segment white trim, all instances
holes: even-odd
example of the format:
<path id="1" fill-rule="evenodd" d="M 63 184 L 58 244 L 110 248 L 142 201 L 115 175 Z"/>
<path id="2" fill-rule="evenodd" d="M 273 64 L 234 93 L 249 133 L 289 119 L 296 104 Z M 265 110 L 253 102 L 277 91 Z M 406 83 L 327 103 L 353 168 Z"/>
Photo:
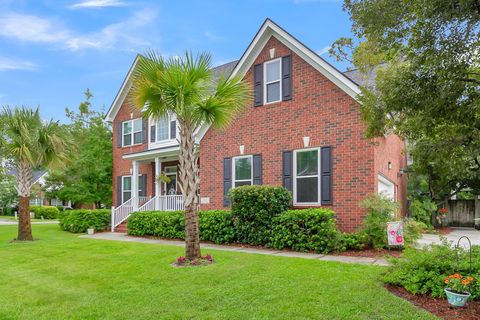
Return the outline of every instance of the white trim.
<path id="1" fill-rule="evenodd" d="M 121 192 L 122 194 L 122 203 L 129 200 L 124 200 L 124 196 L 123 194 L 125 190 L 124 189 L 124 179 L 126 178 L 130 178 L 130 179 L 134 176 L 132 175 L 124 175 L 126 176 L 122 176 Z M 143 174 L 138 174 L 138 182 L 137 180 L 138 188 L 138 192 L 139 194 L 141 190 L 140 179 L 142 175 Z M 130 191 L 131 195 L 130 199 L 131 198 L 133 197 L 133 180 L 131 180 L 131 187 Z M 128 191 L 127 189 L 126 191 Z"/>
<path id="2" fill-rule="evenodd" d="M 168 123 L 168 139 L 158 140 L 158 121 L 151 118 L 149 119 L 148 124 L 149 139 L 148 140 L 148 149 L 152 149 L 169 146 L 174 146 L 179 144 L 177 139 L 179 131 L 179 125 L 175 114 L 170 114 L 166 116 Z M 171 132 L 171 124 L 172 120 L 176 122 L 176 137 L 172 139 Z M 155 142 L 151 142 L 151 127 L 155 124 Z"/>
<path id="3" fill-rule="evenodd" d="M 178 143 L 177 145 L 164 148 L 160 149 L 154 149 L 141 152 L 134 153 L 128 154 L 123 155 L 122 158 L 126 160 L 144 160 L 151 159 L 156 156 L 162 157 L 162 162 L 169 161 L 165 159 L 168 157 L 178 158 L 179 150 L 179 148 Z"/>
<path id="4" fill-rule="evenodd" d="M 135 133 L 142 133 L 143 131 L 143 119 L 141 118 L 133 118 L 135 119 L 126 120 L 121 122 L 122 134 L 122 147 L 129 147 L 137 145 L 143 144 L 143 134 L 142 137 L 142 141 L 138 143 L 135 143 L 134 139 L 135 135 Z M 130 123 L 131 129 L 131 134 L 130 132 L 131 140 L 131 144 L 127 145 L 125 145 L 124 140 L 125 135 L 128 135 L 124 133 L 124 126 L 126 123 Z M 140 120 L 141 122 L 141 130 L 139 131 L 135 131 L 135 127 L 134 125 L 135 121 L 137 121 Z"/>
<path id="5" fill-rule="evenodd" d="M 232 188 L 235 188 L 235 183 L 238 182 L 243 182 L 250 181 L 250 185 L 253 185 L 253 155 L 246 155 L 242 156 L 238 156 L 232 157 Z M 244 179 L 236 180 L 235 173 L 235 160 L 239 159 L 243 159 L 244 158 L 249 158 L 250 160 L 251 166 L 250 179 Z"/>
<path id="6" fill-rule="evenodd" d="M 297 206 L 317 206 L 321 205 L 321 176 L 320 172 L 321 168 L 321 152 L 320 147 L 310 148 L 298 149 L 293 151 L 293 204 Z M 306 203 L 297 201 L 297 178 L 311 178 L 316 176 L 318 185 L 317 189 L 318 193 L 317 197 L 318 201 L 316 202 L 310 202 Z M 317 175 L 312 175 L 297 177 L 297 153 L 300 152 L 311 151 L 316 149 L 317 153 Z"/>
<path id="7" fill-rule="evenodd" d="M 282 57 L 266 61 L 263 64 L 263 95 L 264 95 L 263 99 L 263 103 L 264 105 L 281 102 L 283 94 L 282 89 Z M 280 63 L 279 64 L 279 76 L 278 80 L 267 82 L 267 65 L 271 64 L 276 62 Z M 279 84 L 279 95 L 278 100 L 276 100 L 268 102 L 267 99 L 268 94 L 267 89 L 267 85 L 276 83 L 278 82 Z"/>
<path id="8" fill-rule="evenodd" d="M 358 96 L 361 92 L 360 87 L 342 73 L 320 57 L 313 51 L 307 47 L 279 26 L 267 18 L 253 40 L 232 72 L 231 77 L 238 75 L 244 76 L 254 62 L 256 58 L 272 35 L 311 65 L 354 99 L 358 99 Z"/>

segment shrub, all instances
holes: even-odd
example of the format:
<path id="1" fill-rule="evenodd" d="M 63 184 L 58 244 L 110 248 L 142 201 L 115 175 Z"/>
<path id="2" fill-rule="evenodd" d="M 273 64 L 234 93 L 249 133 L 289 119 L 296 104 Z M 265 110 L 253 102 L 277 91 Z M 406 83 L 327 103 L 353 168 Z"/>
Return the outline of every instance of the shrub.
<path id="1" fill-rule="evenodd" d="M 270 241 L 270 246 L 277 249 L 290 248 L 297 251 L 314 251 L 320 253 L 326 253 L 338 249 L 339 246 L 340 234 L 336 227 L 334 216 L 336 213 L 329 209 L 312 209 L 301 210 L 290 210 L 273 217 Z"/>
<path id="2" fill-rule="evenodd" d="M 185 239 L 184 211 L 144 211 L 142 212 L 136 212 L 131 215 L 128 220 L 128 234 L 136 236 L 141 236 L 150 235 L 164 238 L 179 239 Z"/>
<path id="3" fill-rule="evenodd" d="M 383 281 L 390 284 L 404 287 L 405 289 L 414 294 L 429 294 L 435 297 L 440 297 L 444 296 L 444 289 L 446 286 L 444 282 L 445 278 L 452 274 L 457 273 L 467 276 L 469 273 L 469 259 L 468 252 L 461 248 L 455 249 L 444 238 L 442 244 L 433 245 L 427 246 L 421 249 L 406 248 L 401 258 L 391 259 L 392 266 L 388 270 L 383 276 Z M 480 271 L 480 246 L 472 246 L 472 275 L 477 275 Z M 480 298 L 480 286 L 477 282 L 471 289 L 472 299 Z M 457 265 L 457 250 L 459 255 L 459 262 Z"/>
<path id="4" fill-rule="evenodd" d="M 146 212 L 136 212 L 132 214 L 128 220 L 128 235 L 141 236 L 149 235 L 163 238 L 176 239 L 185 239 L 184 211 L 148 211 Z M 211 241 L 218 244 L 234 242 L 235 235 L 231 213 L 223 210 L 214 210 L 210 211 L 199 211 L 200 240 Z"/>
<path id="5" fill-rule="evenodd" d="M 34 218 L 39 219 L 43 218 L 46 219 L 57 219 L 59 214 L 59 209 L 54 206 L 30 206 L 30 211 L 34 213 Z"/>
<path id="6" fill-rule="evenodd" d="M 388 221 L 391 221 L 396 218 L 399 206 L 398 204 L 381 195 L 373 194 L 368 196 L 360 202 L 360 206 L 367 209 L 367 215 L 364 221 L 364 227 L 363 231 L 368 237 L 367 245 L 377 248 L 383 248 L 387 247 L 387 242 L 386 225 Z"/>
<path id="7" fill-rule="evenodd" d="M 275 217 L 288 210 L 291 202 L 291 195 L 289 191 L 282 187 L 270 186 L 243 186 L 230 190 L 229 196 L 232 203 L 232 213 L 237 241 L 254 245 L 259 245 L 268 243 L 272 222 Z"/>
<path id="8" fill-rule="evenodd" d="M 430 199 L 427 198 L 422 200 L 418 199 L 413 200 L 410 205 L 410 211 L 411 209 L 413 219 L 417 221 L 421 222 L 427 225 L 431 225 L 431 219 L 432 215 L 437 209 L 437 205 Z"/>
<path id="9" fill-rule="evenodd" d="M 63 206 L 54 206 L 60 211 L 58 212 L 62 212 L 65 211 L 65 207 Z"/>
<path id="10" fill-rule="evenodd" d="M 59 214 L 59 224 L 61 229 L 67 231 L 75 233 L 81 233 L 86 232 L 88 228 L 93 228 L 97 231 L 104 231 L 110 227 L 111 211 L 107 209 L 99 209 L 91 210 L 82 209 L 78 210 L 65 210 Z"/>
<path id="11" fill-rule="evenodd" d="M 369 237 L 368 236 L 365 232 L 355 232 L 353 233 L 346 233 L 342 234 L 341 243 L 341 251 L 350 250 L 363 250 L 368 244 Z"/>
<path id="12" fill-rule="evenodd" d="M 235 231 L 233 223 L 232 214 L 230 211 L 220 210 L 213 210 L 209 211 L 199 211 L 200 236 L 201 240 L 211 241 L 217 244 L 224 244 L 231 243 L 235 241 Z"/>

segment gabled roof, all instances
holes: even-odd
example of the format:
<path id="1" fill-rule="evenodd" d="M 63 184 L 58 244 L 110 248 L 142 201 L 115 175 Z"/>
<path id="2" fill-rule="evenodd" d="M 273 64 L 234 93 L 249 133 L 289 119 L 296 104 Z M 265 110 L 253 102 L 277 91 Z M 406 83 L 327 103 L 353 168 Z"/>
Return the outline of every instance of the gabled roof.
<path id="1" fill-rule="evenodd" d="M 128 72 L 114 100 L 105 117 L 106 121 L 112 122 L 121 106 L 129 91 L 131 87 L 132 83 L 132 78 L 133 72 L 141 55 L 137 55 Z M 213 80 L 215 83 L 219 79 L 221 75 L 229 76 L 232 71 L 237 64 L 239 60 L 235 60 L 212 68 Z"/>
<path id="2" fill-rule="evenodd" d="M 360 88 L 356 83 L 322 58 L 316 53 L 274 22 L 267 18 L 262 25 L 252 41 L 242 56 L 236 67 L 232 72 L 232 76 L 239 74 L 243 76 L 252 65 L 260 52 L 263 48 L 272 35 L 273 36 L 311 65 L 331 81 L 353 98 L 356 99 L 358 94 L 360 94 Z"/>
<path id="3" fill-rule="evenodd" d="M 45 178 L 47 177 L 48 171 L 46 170 L 37 170 L 32 172 L 32 184 L 33 184 L 37 183 L 40 179 Z M 9 170 L 8 169 L 8 174 L 15 176 L 16 174 L 16 170 L 17 169 L 13 168 Z"/>

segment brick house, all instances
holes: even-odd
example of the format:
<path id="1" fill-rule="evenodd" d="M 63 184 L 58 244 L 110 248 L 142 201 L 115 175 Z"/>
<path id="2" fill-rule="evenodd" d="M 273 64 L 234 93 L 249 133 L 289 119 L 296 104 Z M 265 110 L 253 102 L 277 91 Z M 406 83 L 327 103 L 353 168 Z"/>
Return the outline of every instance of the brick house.
<path id="1" fill-rule="evenodd" d="M 228 206 L 227 190 L 242 185 L 259 184 L 282 185 L 292 192 L 294 208 L 317 207 L 330 207 L 336 212 L 339 228 L 344 231 L 353 231 L 362 223 L 365 213 L 357 204 L 370 193 L 382 192 L 401 204 L 403 214 L 406 210 L 406 178 L 403 172 L 407 165 L 404 142 L 394 134 L 368 141 L 364 136 L 365 126 L 361 120 L 359 103 L 356 99 L 361 90 L 358 86 L 372 83 L 372 78 L 366 78 L 357 71 L 340 72 L 275 23 L 267 18 L 240 59 L 213 69 L 214 74 L 241 75 L 251 84 L 254 95 L 253 100 L 227 130 L 221 131 L 206 127 L 200 129 L 196 135 L 200 150 L 200 209 L 220 209 Z M 124 221 L 133 210 L 175 210 L 183 208 L 176 181 L 178 157 L 177 126 L 174 115 L 159 120 L 143 119 L 141 112 L 130 107 L 128 101 L 132 71 L 138 62 L 136 58 L 106 117 L 113 125 L 113 203 L 118 207 L 113 210 L 114 227 Z M 170 178 L 168 183 L 155 179 L 161 172 Z"/>

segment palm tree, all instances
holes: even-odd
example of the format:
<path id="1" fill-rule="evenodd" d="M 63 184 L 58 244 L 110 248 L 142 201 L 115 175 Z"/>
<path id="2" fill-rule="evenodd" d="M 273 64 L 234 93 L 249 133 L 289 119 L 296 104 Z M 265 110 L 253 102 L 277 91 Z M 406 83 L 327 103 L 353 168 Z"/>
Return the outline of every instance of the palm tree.
<path id="1" fill-rule="evenodd" d="M 144 117 L 160 118 L 170 114 L 175 114 L 179 125 L 179 142 L 180 146 L 179 161 L 179 186 L 184 197 L 185 213 L 185 250 L 187 259 L 191 260 L 201 257 L 199 238 L 198 211 L 198 190 L 199 186 L 198 167 L 198 152 L 195 140 L 195 134 L 201 126 L 212 125 L 216 128 L 226 128 L 231 122 L 235 115 L 243 109 L 249 100 L 250 92 L 248 84 L 238 77 L 227 78 L 224 74 L 215 83 L 212 72 L 210 54 L 202 53 L 195 57 L 189 52 L 183 57 L 174 57 L 167 59 L 150 50 L 145 56 L 140 57 L 134 76 L 132 95 L 132 102 L 134 106 L 144 111 Z"/>
<path id="2" fill-rule="evenodd" d="M 51 120 L 47 122 L 42 121 L 38 108 L 35 111 L 30 108 L 24 107 L 16 107 L 12 110 L 7 105 L 0 116 L 3 127 L 3 138 L 1 142 L 1 150 L 4 157 L 13 161 L 16 167 L 16 189 L 19 199 L 19 212 L 18 235 L 17 240 L 33 240 L 31 229 L 30 216 L 30 204 L 29 200 L 33 182 L 33 177 L 32 173 L 35 169 L 48 167 L 60 164 L 66 159 L 67 151 L 67 146 L 65 141 L 67 134 L 58 122 Z"/>

